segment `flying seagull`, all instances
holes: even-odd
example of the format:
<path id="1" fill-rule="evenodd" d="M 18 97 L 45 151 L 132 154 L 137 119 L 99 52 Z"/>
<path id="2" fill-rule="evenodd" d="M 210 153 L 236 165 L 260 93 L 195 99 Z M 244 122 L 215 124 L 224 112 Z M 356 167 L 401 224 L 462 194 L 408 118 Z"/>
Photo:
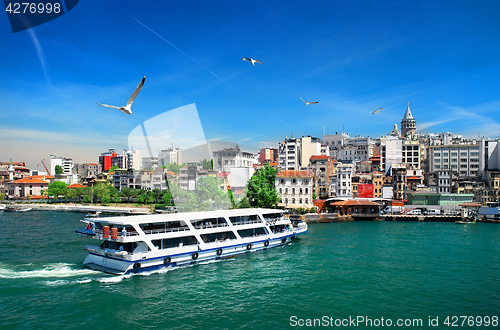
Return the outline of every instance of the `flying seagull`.
<path id="1" fill-rule="evenodd" d="M 372 112 L 372 115 L 376 113 L 380 113 L 380 109 L 381 110 L 384 108 L 379 108 L 379 109 Z"/>
<path id="2" fill-rule="evenodd" d="M 105 107 L 114 108 L 118 109 L 122 111 L 126 114 L 132 114 L 131 108 L 132 104 L 144 85 L 145 79 L 145 75 L 127 102 L 126 106 L 119 107 L 110 105 L 102 104 L 95 102 L 97 104 Z"/>
<path id="3" fill-rule="evenodd" d="M 299 95 L 299 98 L 307 105 L 312 104 L 316 104 L 320 102 L 308 102 L 304 101 Z"/>
<path id="4" fill-rule="evenodd" d="M 242 60 L 248 61 L 252 63 L 252 65 L 255 65 L 255 63 L 259 63 L 263 64 L 263 62 L 259 61 L 261 60 L 250 58 L 242 58 Z"/>

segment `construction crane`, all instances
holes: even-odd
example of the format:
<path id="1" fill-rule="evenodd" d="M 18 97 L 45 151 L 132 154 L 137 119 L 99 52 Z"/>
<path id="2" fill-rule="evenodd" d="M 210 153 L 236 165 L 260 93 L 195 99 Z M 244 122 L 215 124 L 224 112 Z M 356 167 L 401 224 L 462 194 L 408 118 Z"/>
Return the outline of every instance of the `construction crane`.
<path id="1" fill-rule="evenodd" d="M 49 170 L 48 169 L 46 165 L 46 163 L 45 159 L 42 159 L 41 161 L 41 165 L 42 163 L 45 169 L 49 176 L 50 175 L 51 175 Z M 40 164 L 36 165 L 39 166 L 40 166 Z"/>

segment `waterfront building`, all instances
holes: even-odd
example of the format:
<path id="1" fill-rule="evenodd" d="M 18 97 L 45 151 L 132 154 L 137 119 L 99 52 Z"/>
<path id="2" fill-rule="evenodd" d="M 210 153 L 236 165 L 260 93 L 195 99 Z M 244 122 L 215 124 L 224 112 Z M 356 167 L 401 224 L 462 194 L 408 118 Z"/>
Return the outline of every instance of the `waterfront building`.
<path id="1" fill-rule="evenodd" d="M 225 148 L 222 150 L 214 151 L 213 154 L 214 166 L 214 170 L 222 172 L 229 172 L 231 167 L 246 167 L 253 168 L 253 164 L 257 164 L 257 160 L 252 153 L 243 151 L 241 149 L 237 144 L 235 148 Z"/>
<path id="2" fill-rule="evenodd" d="M 392 164 L 402 164 L 402 147 L 403 143 L 401 139 L 396 137 L 391 136 L 381 137 L 380 142 L 381 154 L 380 163 L 380 167 L 386 174 L 390 168 L 391 168 Z"/>
<path id="3" fill-rule="evenodd" d="M 330 195 L 330 170 L 332 167 L 336 167 L 337 162 L 332 159 L 332 158 L 325 155 L 315 155 L 310 157 L 308 167 L 312 169 L 314 174 L 314 190 L 319 198 L 328 198 Z"/>
<path id="4" fill-rule="evenodd" d="M 281 201 L 277 206 L 289 208 L 309 208 L 313 207 L 313 179 L 314 175 L 312 170 L 303 171 L 285 170 L 281 170 L 276 174 L 275 185 L 276 189 Z"/>
<path id="5" fill-rule="evenodd" d="M 129 169 L 137 171 L 141 169 L 141 156 L 140 149 L 138 149 L 134 146 L 133 145 L 132 149 L 126 151 L 127 157 L 127 164 L 126 168 Z"/>
<path id="6" fill-rule="evenodd" d="M 260 164 L 273 163 L 277 163 L 278 161 L 278 149 L 276 148 L 265 148 L 260 150 L 258 155 Z"/>
<path id="7" fill-rule="evenodd" d="M 158 189 L 162 191 L 167 190 L 168 186 L 166 182 L 166 172 L 162 169 L 158 168 L 153 171 L 142 171 L 140 177 L 140 181 L 141 189 L 148 191 L 155 190 L 153 189 Z M 136 173 L 134 177 L 138 174 Z"/>
<path id="8" fill-rule="evenodd" d="M 409 105 L 409 102 L 404 116 L 401 122 L 401 135 L 404 137 L 408 137 L 416 134 L 416 122 L 412 115 Z"/>
<path id="9" fill-rule="evenodd" d="M 109 176 L 111 177 L 112 183 L 116 189 L 117 188 L 120 192 L 124 188 L 143 189 L 142 183 L 142 175 L 143 171 L 136 171 L 124 169 L 116 169 L 113 173 L 109 173 L 107 178 L 103 177 L 105 184 L 109 180 Z M 100 181 L 99 176 L 97 181 Z M 105 174 L 104 172 L 100 175 Z"/>
<path id="10" fill-rule="evenodd" d="M 427 151 L 427 172 L 438 172 L 442 170 L 449 170 L 461 177 L 475 177 L 481 174 L 479 170 L 483 159 L 480 156 L 481 151 L 480 144 L 476 143 L 469 143 L 467 144 L 445 145 L 428 146 Z"/>
<path id="11" fill-rule="evenodd" d="M 352 186 L 353 164 L 338 164 L 337 167 L 336 184 L 337 182 L 336 191 L 336 197 L 343 198 L 352 198 Z"/>
<path id="12" fill-rule="evenodd" d="M 437 172 L 437 187 L 436 191 L 439 193 L 452 193 L 453 182 L 453 178 L 452 171 L 448 169 L 449 170 L 441 170 Z"/>
<path id="13" fill-rule="evenodd" d="M 279 168 L 282 170 L 293 170 L 297 171 L 300 166 L 300 151 L 301 153 L 300 144 L 300 139 L 293 138 L 293 137 L 289 139 L 285 138 L 284 142 L 280 143 L 278 148 L 279 152 Z"/>
<path id="14" fill-rule="evenodd" d="M 407 178 L 407 169 L 405 164 L 392 164 L 391 167 L 392 181 L 393 195 L 393 199 L 402 200 L 406 200 Z"/>
<path id="15" fill-rule="evenodd" d="M 384 175 L 382 172 L 376 171 L 372 173 L 373 192 L 373 196 L 376 198 L 381 198 L 382 196 L 383 179 Z"/>
<path id="16" fill-rule="evenodd" d="M 33 176 L 20 179 L 9 182 L 6 183 L 7 197 L 10 198 L 25 198 L 29 196 L 41 196 L 41 191 L 47 189 L 50 183 L 54 181 L 54 177 L 48 175 L 46 176 Z"/>
<path id="17" fill-rule="evenodd" d="M 349 139 L 349 135 L 347 133 L 343 132 L 339 133 L 337 132 L 334 134 L 323 135 L 322 139 L 323 143 L 327 145 L 331 151 L 341 149 L 344 145 L 344 141 L 348 140 Z M 329 155 L 331 156 L 335 158 L 336 158 L 336 155 Z"/>
<path id="18" fill-rule="evenodd" d="M 63 156 L 50 155 L 51 160 L 50 163 L 50 172 L 52 175 L 56 175 L 55 167 L 58 165 L 62 168 L 63 172 L 61 174 L 62 177 L 71 176 L 73 173 L 73 165 L 74 167 L 73 161 L 71 158 L 61 157 Z"/>
<path id="19" fill-rule="evenodd" d="M 173 163 L 181 165 L 182 163 L 182 151 L 180 148 L 172 146 L 173 147 L 159 151 L 158 156 L 158 166 L 162 167 L 169 163 Z"/>
<path id="20" fill-rule="evenodd" d="M 101 154 L 99 157 L 99 164 L 101 164 L 102 171 L 109 171 L 112 165 L 111 164 L 111 158 L 116 156 L 117 154 L 115 150 L 116 149 L 109 149 L 109 151 Z"/>
<path id="21" fill-rule="evenodd" d="M 309 136 L 300 138 L 292 138 L 288 139 L 286 137 L 284 142 L 280 143 L 278 148 L 279 154 L 279 167 L 283 170 L 300 170 L 308 165 L 310 157 L 314 155 L 321 155 L 321 140 L 318 138 Z"/>
<path id="22" fill-rule="evenodd" d="M 156 157 L 146 157 L 142 158 L 142 163 L 141 168 L 145 170 L 153 170 L 157 168 L 158 168 L 158 158 Z"/>
<path id="23" fill-rule="evenodd" d="M 410 166 L 413 168 L 418 169 L 422 168 L 424 151 L 424 145 L 417 140 L 402 140 L 402 160 L 401 162 Z"/>

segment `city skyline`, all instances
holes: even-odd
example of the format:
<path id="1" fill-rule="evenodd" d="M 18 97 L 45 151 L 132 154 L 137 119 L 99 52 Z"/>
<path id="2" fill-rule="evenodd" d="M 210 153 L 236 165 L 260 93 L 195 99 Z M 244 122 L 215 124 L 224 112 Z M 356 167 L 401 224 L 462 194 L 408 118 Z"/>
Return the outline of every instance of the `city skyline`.
<path id="1" fill-rule="evenodd" d="M 0 19 L 0 37 L 7 50 L 1 53 L 3 78 L 0 84 L 0 152 L 3 161 L 25 161 L 30 168 L 44 170 L 40 160 L 55 154 L 74 159 L 75 163 L 96 163 L 100 154 L 112 148 L 118 151 L 128 148 L 128 135 L 136 128 L 150 119 L 171 110 L 195 104 L 205 139 L 209 141 L 229 140 L 239 144 L 245 150 L 255 152 L 266 147 L 275 148 L 287 136 L 320 136 L 344 130 L 352 135 L 378 137 L 391 131 L 394 123 L 399 127 L 409 101 L 417 125 L 417 133 L 449 131 L 469 137 L 494 137 L 500 134 L 498 84 L 500 43 L 495 35 L 500 26 L 495 16 L 500 4 L 493 1 L 474 3 L 451 1 L 418 4 L 405 2 L 373 3 L 365 0 L 352 3 L 326 1 L 304 2 L 257 1 L 252 5 L 223 1 L 215 3 L 145 3 L 122 1 L 119 8 L 108 3 L 90 1 L 80 3 L 71 11 L 55 20 L 23 32 L 12 34 L 6 13 Z M 133 116 L 98 106 L 94 102 L 122 106 L 145 74 L 146 81 L 133 106 Z M 255 65 L 241 59 L 246 57 L 262 60 Z M 320 102 L 306 105 L 301 99 Z M 380 113 L 372 115 L 380 107 Z"/>

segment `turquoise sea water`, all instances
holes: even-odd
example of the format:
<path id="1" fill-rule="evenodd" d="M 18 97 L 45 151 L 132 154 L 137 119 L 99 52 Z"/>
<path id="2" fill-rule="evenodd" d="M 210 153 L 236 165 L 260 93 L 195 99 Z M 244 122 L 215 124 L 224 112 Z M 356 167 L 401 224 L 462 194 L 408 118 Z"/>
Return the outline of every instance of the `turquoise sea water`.
<path id="1" fill-rule="evenodd" d="M 364 221 L 309 225 L 309 231 L 292 244 L 283 247 L 247 254 L 231 259 L 130 276 L 114 276 L 85 269 L 82 264 L 87 252 L 81 248 L 91 240 L 74 234 L 81 226 L 82 213 L 34 212 L 23 213 L 0 212 L 0 329 L 273 329 L 296 328 L 356 328 L 375 329 L 387 327 L 390 320 L 392 328 L 419 329 L 500 329 L 500 321 L 494 322 L 494 316 L 500 317 L 500 225 L 484 223 L 465 225 L 431 222 L 386 222 Z M 447 316 L 474 316 L 474 321 L 468 324 L 460 318 L 448 325 L 444 323 Z M 437 318 L 437 326 L 429 326 L 429 319 Z M 488 328 L 483 324 L 490 316 Z"/>

